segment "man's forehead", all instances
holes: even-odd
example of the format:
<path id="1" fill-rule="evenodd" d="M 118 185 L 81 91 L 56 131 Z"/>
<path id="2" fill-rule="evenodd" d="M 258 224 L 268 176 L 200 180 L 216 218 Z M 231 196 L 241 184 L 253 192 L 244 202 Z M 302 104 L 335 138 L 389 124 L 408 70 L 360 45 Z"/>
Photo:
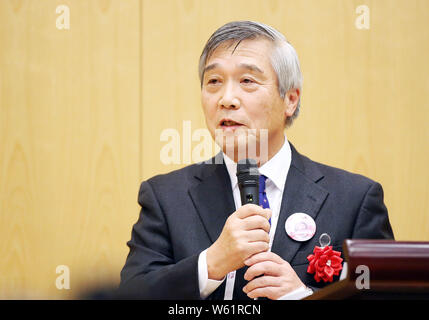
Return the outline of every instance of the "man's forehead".
<path id="1" fill-rule="evenodd" d="M 218 59 L 227 60 L 243 57 L 252 59 L 248 61 L 238 61 L 236 65 L 238 68 L 247 69 L 257 72 L 263 73 L 261 65 L 265 62 L 269 62 L 267 59 L 269 55 L 267 51 L 271 50 L 272 44 L 269 40 L 261 38 L 256 39 L 248 39 L 241 41 L 229 41 L 220 45 L 211 53 L 206 62 L 206 66 L 203 71 L 208 71 L 222 66 L 218 63 Z"/>
<path id="2" fill-rule="evenodd" d="M 261 37 L 252 39 L 236 40 L 228 40 L 221 43 L 217 48 L 212 51 L 207 60 L 207 61 L 214 55 L 226 54 L 233 55 L 237 53 L 256 50 L 256 51 L 260 52 L 260 50 L 270 50 L 273 45 L 272 41 Z"/>

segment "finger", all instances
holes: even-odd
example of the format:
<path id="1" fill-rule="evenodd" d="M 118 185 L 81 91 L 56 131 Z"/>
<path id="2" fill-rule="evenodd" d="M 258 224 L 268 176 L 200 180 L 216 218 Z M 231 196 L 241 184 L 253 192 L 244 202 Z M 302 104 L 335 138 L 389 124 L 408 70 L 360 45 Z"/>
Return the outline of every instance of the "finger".
<path id="1" fill-rule="evenodd" d="M 278 295 L 277 293 L 276 295 L 276 290 L 279 290 L 279 287 L 269 287 L 271 286 L 267 287 L 257 288 L 247 293 L 247 296 L 252 299 L 263 297 L 273 300 L 275 300 Z"/>
<path id="2" fill-rule="evenodd" d="M 277 264 L 271 261 L 264 261 L 253 265 L 247 269 L 246 273 L 244 275 L 244 279 L 248 281 L 250 281 L 254 279 L 254 278 L 262 275 L 277 276 L 281 275 L 280 269 Z"/>
<path id="3" fill-rule="evenodd" d="M 263 277 L 258 277 L 247 283 L 247 285 L 243 287 L 243 290 L 246 294 L 258 288 L 269 287 L 267 286 L 274 287 L 278 287 L 281 285 L 280 282 L 279 277 L 267 276 L 261 276 Z"/>
<path id="4" fill-rule="evenodd" d="M 246 232 L 247 241 L 250 242 L 256 242 L 261 241 L 269 243 L 270 239 L 269 234 L 265 231 L 261 229 L 254 229 L 256 230 L 251 230 Z"/>
<path id="5" fill-rule="evenodd" d="M 268 221 L 271 217 L 272 215 L 272 210 L 267 208 L 268 209 L 264 209 L 265 213 L 266 211 L 266 217 Z"/>
<path id="6" fill-rule="evenodd" d="M 269 232 L 271 227 L 270 224 L 266 218 L 258 215 L 254 215 L 246 218 L 244 220 L 245 229 L 248 230 L 258 229 L 262 229 L 267 232 Z"/>
<path id="7" fill-rule="evenodd" d="M 250 242 L 247 244 L 248 248 L 248 257 L 249 257 L 257 253 L 269 250 L 269 243 L 265 241 L 258 241 L 254 242 Z"/>
<path id="8" fill-rule="evenodd" d="M 264 209 L 261 207 L 254 204 L 246 204 L 238 209 L 237 211 L 237 215 L 240 219 L 244 219 L 253 215 L 259 215 L 266 218 L 268 220 L 271 215 L 271 210 L 269 209 Z"/>
<path id="9" fill-rule="evenodd" d="M 261 252 L 254 255 L 250 257 L 244 261 L 245 265 L 250 266 L 263 261 L 271 261 L 278 264 L 282 264 L 286 262 L 286 261 L 276 254 L 270 251 L 266 251 L 268 252 Z"/>

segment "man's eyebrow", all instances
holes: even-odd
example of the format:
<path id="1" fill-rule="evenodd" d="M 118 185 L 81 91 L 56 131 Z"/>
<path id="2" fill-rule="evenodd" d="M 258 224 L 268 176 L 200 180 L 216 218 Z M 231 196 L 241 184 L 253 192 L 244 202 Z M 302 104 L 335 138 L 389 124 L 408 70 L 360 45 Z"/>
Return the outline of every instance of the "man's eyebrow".
<path id="1" fill-rule="evenodd" d="M 251 71 L 263 74 L 264 73 L 260 68 L 253 64 L 250 64 L 242 63 L 238 65 L 240 66 L 238 67 L 242 68 L 247 69 Z"/>
<path id="2" fill-rule="evenodd" d="M 215 63 L 211 64 L 205 67 L 203 71 L 203 74 L 207 73 L 206 72 L 218 67 L 219 65 L 218 63 Z"/>
<path id="3" fill-rule="evenodd" d="M 259 73 L 263 74 L 264 73 L 260 68 L 253 64 L 241 63 L 239 64 L 239 68 L 247 69 L 248 70 Z M 203 71 L 203 74 L 207 73 L 206 72 L 216 68 L 220 66 L 219 65 L 218 63 L 214 63 L 205 67 Z"/>

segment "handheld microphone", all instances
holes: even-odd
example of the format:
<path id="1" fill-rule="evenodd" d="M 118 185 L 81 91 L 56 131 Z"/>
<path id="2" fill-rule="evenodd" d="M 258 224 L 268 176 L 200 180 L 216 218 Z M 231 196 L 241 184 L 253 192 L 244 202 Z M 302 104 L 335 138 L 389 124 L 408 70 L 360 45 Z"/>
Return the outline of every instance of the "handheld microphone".
<path id="1" fill-rule="evenodd" d="M 237 172 L 238 184 L 240 192 L 242 205 L 248 204 L 249 203 L 259 205 L 259 172 L 257 164 L 254 159 L 246 159 L 238 161 L 237 166 Z"/>
<path id="2" fill-rule="evenodd" d="M 259 205 L 259 172 L 256 161 L 253 159 L 246 159 L 238 161 L 237 166 L 237 175 L 242 205 L 248 204 L 249 203 Z M 242 277 L 248 268 L 245 265 L 244 269 L 239 269 L 242 270 Z M 253 299 L 257 301 L 257 298 Z"/>

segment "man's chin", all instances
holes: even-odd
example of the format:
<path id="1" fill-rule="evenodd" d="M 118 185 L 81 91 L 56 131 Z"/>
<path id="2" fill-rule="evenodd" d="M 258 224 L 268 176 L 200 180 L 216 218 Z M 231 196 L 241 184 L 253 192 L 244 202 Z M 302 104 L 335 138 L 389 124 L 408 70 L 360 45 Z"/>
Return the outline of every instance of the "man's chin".
<path id="1" fill-rule="evenodd" d="M 242 159 L 251 158 L 256 160 L 259 156 L 259 144 L 254 140 L 249 141 L 248 136 L 239 135 L 241 136 L 234 136 L 230 139 L 226 138 L 221 139 L 217 139 L 216 143 L 220 148 L 228 157 L 236 162 Z"/>
<path id="2" fill-rule="evenodd" d="M 217 129 L 215 133 L 215 142 L 228 157 L 236 162 L 242 159 L 249 158 L 258 159 L 261 157 L 267 157 L 268 144 L 268 134 L 256 135 L 256 129 L 242 129 L 233 131 L 226 131 Z M 261 140 L 263 141 L 267 140 L 264 144 L 261 145 L 260 138 L 265 138 Z"/>

